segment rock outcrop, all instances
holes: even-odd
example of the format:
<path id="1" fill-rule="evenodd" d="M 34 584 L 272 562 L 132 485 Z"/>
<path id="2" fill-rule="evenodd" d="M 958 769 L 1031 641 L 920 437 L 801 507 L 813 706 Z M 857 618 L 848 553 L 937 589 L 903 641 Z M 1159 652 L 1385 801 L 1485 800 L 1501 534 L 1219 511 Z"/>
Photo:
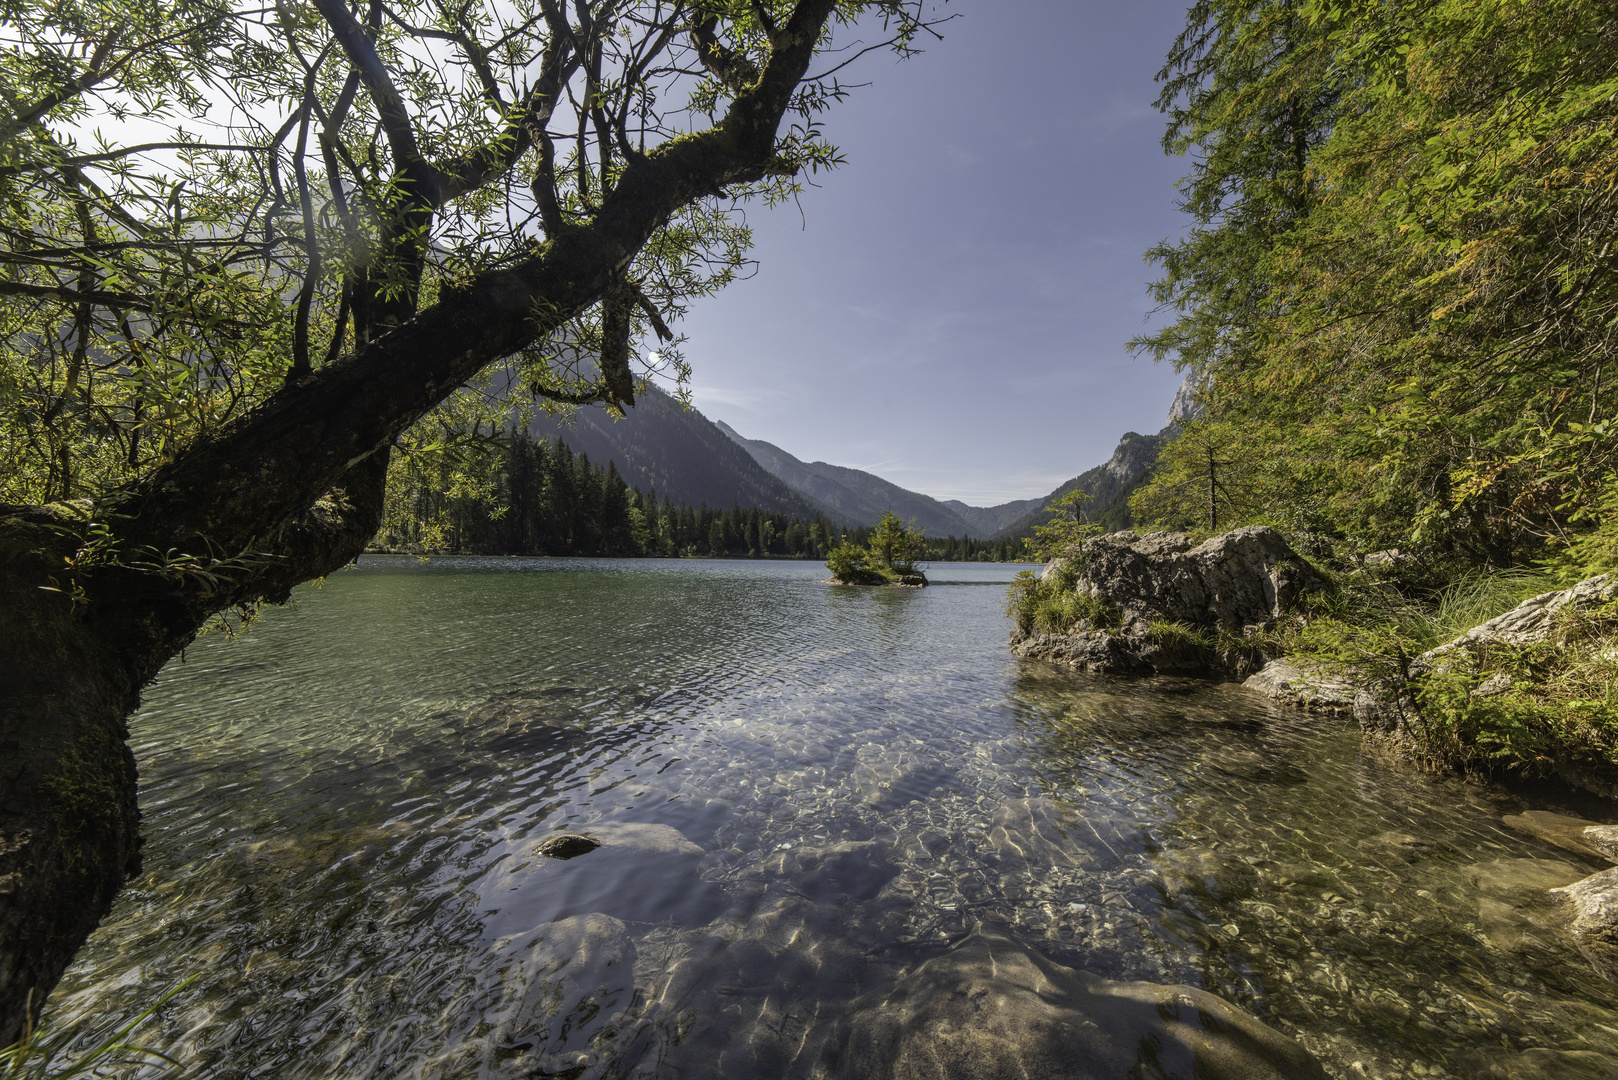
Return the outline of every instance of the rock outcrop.
<path id="1" fill-rule="evenodd" d="M 1406 679 L 1384 681 L 1362 687 L 1354 697 L 1353 712 L 1364 731 L 1408 748 L 1419 744 L 1425 721 L 1413 689 L 1426 679 L 1447 676 L 1469 676 L 1476 680 L 1469 693 L 1480 699 L 1511 689 L 1511 677 L 1502 671 L 1484 678 L 1489 651 L 1503 647 L 1519 649 L 1551 641 L 1563 621 L 1618 599 L 1618 575 L 1597 575 L 1568 589 L 1541 594 L 1439 646 L 1416 657 L 1408 664 Z M 1551 754 L 1549 767 L 1566 784 L 1609 798 L 1618 797 L 1618 771 L 1600 762 L 1575 760 L 1573 755 L 1559 756 Z"/>
<path id="2" fill-rule="evenodd" d="M 1602 574 L 1585 580 L 1568 589 L 1541 594 L 1519 604 L 1516 608 L 1469 630 L 1461 636 L 1418 657 L 1411 665 L 1412 675 L 1440 669 L 1459 660 L 1457 653 L 1474 652 L 1482 645 L 1503 644 L 1518 647 L 1544 642 L 1550 638 L 1559 616 L 1599 606 L 1618 597 L 1618 575 Z"/>
<path id="3" fill-rule="evenodd" d="M 1580 950 L 1603 977 L 1618 982 L 1618 866 L 1551 891 L 1553 895 L 1565 901 L 1570 909 L 1569 927 Z"/>
<path id="4" fill-rule="evenodd" d="M 1134 1075 L 1208 1080 L 1324 1080 L 1321 1065 L 1297 1043 L 1212 994 L 1186 986 L 1114 981 L 1056 964 L 994 928 L 983 927 L 953 949 L 905 974 L 890 992 L 856 1011 L 835 1072 L 841 1075 L 924 1080 L 1105 1080 Z"/>
<path id="5" fill-rule="evenodd" d="M 1012 633 L 1012 649 L 1017 655 L 1060 662 L 1089 671 L 1244 677 L 1258 670 L 1266 659 L 1256 648 L 1243 644 L 1296 606 L 1308 592 L 1327 589 L 1327 581 L 1303 560 L 1274 529 L 1253 525 L 1195 544 L 1186 534 L 1121 532 L 1095 538 L 1085 543 L 1075 586 L 1078 595 L 1090 599 L 1107 617 L 1082 620 L 1072 633 L 1042 634 L 1020 624 Z M 1058 580 L 1072 571 L 1052 564 Z"/>

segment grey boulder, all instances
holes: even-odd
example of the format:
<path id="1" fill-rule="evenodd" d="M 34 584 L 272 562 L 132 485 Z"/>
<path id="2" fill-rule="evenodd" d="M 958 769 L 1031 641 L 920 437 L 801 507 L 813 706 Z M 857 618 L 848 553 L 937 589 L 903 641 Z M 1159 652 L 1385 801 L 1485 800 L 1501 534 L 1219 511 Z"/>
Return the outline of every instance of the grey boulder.
<path id="1" fill-rule="evenodd" d="M 1297 606 L 1307 593 L 1328 588 L 1328 583 L 1271 528 L 1250 525 L 1195 544 L 1187 534 L 1118 532 L 1085 542 L 1075 591 L 1098 600 L 1116 613 L 1111 626 L 1081 624 L 1068 634 L 1040 634 L 1020 626 L 1012 632 L 1012 648 L 1017 655 L 1062 663 L 1088 671 L 1237 676 L 1244 677 L 1262 666 L 1264 659 L 1256 650 L 1239 644 Z M 1195 635 L 1211 630 L 1223 631 L 1227 645 L 1210 646 Z M 1069 577 L 1071 567 L 1054 565 L 1045 571 L 1046 580 Z M 1167 634 L 1153 628 L 1153 624 L 1175 623 L 1193 634 Z"/>
<path id="2" fill-rule="evenodd" d="M 1273 528 L 1249 525 L 1194 545 L 1186 534 L 1152 533 L 1141 537 L 1126 531 L 1096 538 L 1085 544 L 1086 565 L 1079 587 L 1121 609 L 1126 623 L 1155 619 L 1181 622 L 1194 627 L 1220 627 L 1232 631 L 1269 624 L 1295 606 L 1308 591 L 1326 588 L 1326 580 L 1308 565 Z"/>
<path id="3" fill-rule="evenodd" d="M 1599 974 L 1610 980 L 1618 981 L 1618 866 L 1551 891 L 1552 895 L 1565 901 L 1569 905 L 1570 929 L 1579 948 Z"/>
<path id="4" fill-rule="evenodd" d="M 1334 714 L 1351 714 L 1358 686 L 1354 681 L 1328 671 L 1299 662 L 1286 659 L 1277 659 L 1269 662 L 1259 671 L 1245 680 L 1243 686 L 1281 703 L 1313 711 Z"/>

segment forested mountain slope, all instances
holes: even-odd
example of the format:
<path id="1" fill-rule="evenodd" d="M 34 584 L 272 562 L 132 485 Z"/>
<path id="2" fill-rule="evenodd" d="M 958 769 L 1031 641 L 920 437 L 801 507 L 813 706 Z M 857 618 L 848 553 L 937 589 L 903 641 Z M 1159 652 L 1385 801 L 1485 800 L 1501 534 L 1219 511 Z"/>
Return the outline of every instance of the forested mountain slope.
<path id="1" fill-rule="evenodd" d="M 973 536 L 995 537 L 1030 510 L 1044 502 L 1039 498 L 1012 501 L 990 507 L 974 507 L 958 500 L 947 500 L 942 504 L 953 510 L 967 522 Z"/>
<path id="2" fill-rule="evenodd" d="M 722 422 L 716 425 L 763 468 L 825 508 L 826 512 L 840 521 L 863 526 L 872 525 L 890 508 L 902 519 L 912 520 L 930 536 L 988 536 L 951 506 L 925 495 L 905 489 L 871 473 L 821 462 L 806 463 L 770 443 L 746 438 Z"/>
<path id="3" fill-rule="evenodd" d="M 614 421 L 604 410 L 581 407 L 570 421 L 539 415 L 528 428 L 533 438 L 562 439 L 576 452 L 586 454 L 597 464 L 614 463 L 626 484 L 678 503 L 724 508 L 734 504 L 807 519 L 827 509 L 817 506 L 757 464 L 752 457 L 698 411 L 684 409 L 677 400 L 654 388 L 648 388 L 622 420 Z"/>

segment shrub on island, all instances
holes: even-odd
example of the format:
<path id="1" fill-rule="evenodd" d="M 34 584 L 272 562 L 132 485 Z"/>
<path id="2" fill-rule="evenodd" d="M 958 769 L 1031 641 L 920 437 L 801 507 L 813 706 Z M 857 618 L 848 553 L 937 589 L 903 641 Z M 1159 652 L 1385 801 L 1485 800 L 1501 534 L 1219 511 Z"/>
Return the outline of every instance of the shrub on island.
<path id="1" fill-rule="evenodd" d="M 916 566 L 916 560 L 924 550 L 923 531 L 912 523 L 904 523 L 890 508 L 873 528 L 866 546 L 862 546 L 846 541 L 831 550 L 826 563 L 834 581 L 842 584 L 923 586 L 927 584 L 925 576 Z"/>

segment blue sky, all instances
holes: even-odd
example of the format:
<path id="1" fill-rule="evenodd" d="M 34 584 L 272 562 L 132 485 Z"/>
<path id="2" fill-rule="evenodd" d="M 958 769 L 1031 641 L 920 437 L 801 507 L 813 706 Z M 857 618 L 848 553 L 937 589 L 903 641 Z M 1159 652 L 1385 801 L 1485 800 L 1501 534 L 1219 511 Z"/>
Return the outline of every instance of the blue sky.
<path id="1" fill-rule="evenodd" d="M 1163 155 L 1154 76 L 1184 20 L 1186 0 L 954 0 L 944 40 L 908 62 L 868 56 L 855 77 L 870 84 L 828 115 L 827 131 L 849 160 L 792 208 L 751 211 L 759 273 L 696 305 L 685 323 L 697 408 L 801 458 L 866 469 L 913 490 L 982 505 L 1039 495 L 1108 457 L 1124 431 L 1154 432 L 1162 426 L 1180 376 L 1171 367 L 1128 355 L 1123 343 L 1163 317 L 1150 317 L 1148 246 L 1183 229 L 1173 185 L 1188 163 Z"/>

